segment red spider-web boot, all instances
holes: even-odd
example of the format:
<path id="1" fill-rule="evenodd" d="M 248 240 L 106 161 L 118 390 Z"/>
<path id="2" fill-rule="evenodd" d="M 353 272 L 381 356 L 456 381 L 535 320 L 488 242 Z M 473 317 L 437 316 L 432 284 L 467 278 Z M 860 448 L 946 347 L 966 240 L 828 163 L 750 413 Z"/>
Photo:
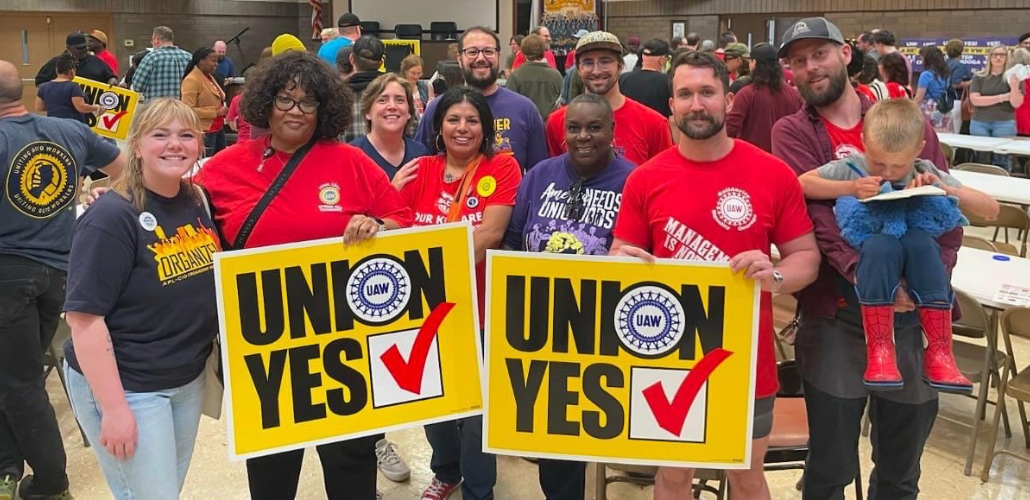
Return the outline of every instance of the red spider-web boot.
<path id="1" fill-rule="evenodd" d="M 862 305 L 861 310 L 867 345 L 867 368 L 863 376 L 863 383 L 872 390 L 897 390 L 903 387 L 902 377 L 897 367 L 894 337 L 894 315 L 893 306 L 889 305 L 881 306 L 870 306 Z"/>
<path id="2" fill-rule="evenodd" d="M 951 309 L 936 309 L 923 307 L 919 309 L 920 320 L 926 339 L 926 346 L 923 358 L 923 376 L 929 385 L 941 391 L 968 394 L 972 392 L 972 384 L 959 370 L 956 364 L 952 348 L 952 332 Z"/>

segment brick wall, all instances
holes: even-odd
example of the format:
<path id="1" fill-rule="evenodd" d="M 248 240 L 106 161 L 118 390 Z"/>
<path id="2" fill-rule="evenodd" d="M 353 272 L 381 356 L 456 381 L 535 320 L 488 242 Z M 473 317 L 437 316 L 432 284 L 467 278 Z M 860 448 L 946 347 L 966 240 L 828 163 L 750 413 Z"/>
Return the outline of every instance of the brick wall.
<path id="1" fill-rule="evenodd" d="M 1030 9 L 984 9 L 980 10 L 931 10 L 909 11 L 826 13 L 827 18 L 833 21 L 847 37 L 875 28 L 887 29 L 900 38 L 925 37 L 965 37 L 999 35 L 1004 35 L 1016 37 L 1030 30 Z"/>

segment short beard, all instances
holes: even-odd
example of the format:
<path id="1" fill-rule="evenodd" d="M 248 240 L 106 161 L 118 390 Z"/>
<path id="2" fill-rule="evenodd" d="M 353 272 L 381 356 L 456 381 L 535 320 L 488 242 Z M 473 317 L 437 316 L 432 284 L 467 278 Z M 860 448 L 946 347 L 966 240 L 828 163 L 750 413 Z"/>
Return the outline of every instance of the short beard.
<path id="1" fill-rule="evenodd" d="M 830 82 L 830 86 L 824 91 L 820 93 L 811 88 L 807 82 L 797 81 L 797 88 L 801 96 L 806 103 L 815 107 L 823 107 L 834 103 L 841 97 L 849 81 L 846 69 L 842 68 L 838 73 L 828 75 Z"/>
<path id="2" fill-rule="evenodd" d="M 497 81 L 499 74 L 499 69 L 495 66 L 491 65 L 490 72 L 488 76 L 482 79 L 476 78 L 472 67 L 470 66 L 462 68 L 463 72 L 463 76 L 466 84 L 475 88 L 482 90 L 484 90 L 492 85 Z"/>
<path id="3" fill-rule="evenodd" d="M 689 138 L 693 140 L 705 140 L 713 137 L 723 130 L 725 124 L 725 120 L 718 120 L 715 116 L 705 113 L 692 113 L 682 116 L 676 123 L 679 130 Z M 690 121 L 696 117 L 706 120 L 706 124 L 699 128 L 694 127 L 690 125 Z"/>

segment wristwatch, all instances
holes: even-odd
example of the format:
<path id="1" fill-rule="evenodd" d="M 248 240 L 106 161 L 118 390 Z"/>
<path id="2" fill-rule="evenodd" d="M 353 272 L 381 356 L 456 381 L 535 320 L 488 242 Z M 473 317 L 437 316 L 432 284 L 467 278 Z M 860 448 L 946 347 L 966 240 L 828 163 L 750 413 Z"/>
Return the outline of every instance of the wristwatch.
<path id="1" fill-rule="evenodd" d="M 383 220 L 375 217 L 368 217 L 373 220 L 378 226 L 378 231 L 381 232 L 388 230 Z"/>
<path id="2" fill-rule="evenodd" d="M 783 284 L 784 278 L 782 274 L 778 270 L 774 268 L 772 271 L 772 275 L 774 284 L 774 291 L 778 291 Z"/>

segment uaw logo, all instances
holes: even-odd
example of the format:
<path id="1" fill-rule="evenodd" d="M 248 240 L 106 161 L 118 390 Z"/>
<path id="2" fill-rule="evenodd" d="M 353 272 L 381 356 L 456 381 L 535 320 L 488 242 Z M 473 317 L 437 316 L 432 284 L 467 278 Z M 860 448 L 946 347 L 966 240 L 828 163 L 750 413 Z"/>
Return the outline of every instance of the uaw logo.
<path id="1" fill-rule="evenodd" d="M 796 23 L 794 27 L 792 32 L 792 36 L 797 36 L 801 34 L 809 32 L 810 28 L 808 27 L 807 23 L 801 21 Z"/>
<path id="2" fill-rule="evenodd" d="M 720 192 L 716 208 L 712 211 L 715 221 L 725 229 L 735 228 L 740 231 L 748 229 L 756 220 L 756 216 L 753 210 L 749 194 L 740 188 L 727 188 Z"/>
<path id="3" fill-rule="evenodd" d="M 27 145 L 14 155 L 8 174 L 6 185 L 8 197 L 15 208 L 26 216 L 39 219 L 49 218 L 68 206 L 73 200 L 76 187 L 75 177 L 77 170 L 76 162 L 67 149 L 60 145 L 49 141 L 35 141 Z"/>
<path id="4" fill-rule="evenodd" d="M 683 336 L 685 328 L 684 319 L 685 313 L 678 297 L 671 291 L 659 285 L 642 285 L 629 290 L 619 301 L 616 307 L 615 326 L 618 337 L 624 346 L 632 351 L 645 356 L 657 356 L 665 353 L 677 346 Z"/>
<path id="5" fill-rule="evenodd" d="M 347 282 L 347 300 L 354 314 L 362 321 L 369 324 L 384 324 L 390 322 L 404 312 L 411 295 L 411 278 L 401 262 L 391 257 L 375 257 L 365 260 L 357 265 Z"/>
<path id="6" fill-rule="evenodd" d="M 339 205 L 341 199 L 339 186 L 335 183 L 324 183 L 319 188 L 319 194 L 318 194 L 320 203 L 318 208 L 322 212 L 342 212 L 342 208 Z"/>

